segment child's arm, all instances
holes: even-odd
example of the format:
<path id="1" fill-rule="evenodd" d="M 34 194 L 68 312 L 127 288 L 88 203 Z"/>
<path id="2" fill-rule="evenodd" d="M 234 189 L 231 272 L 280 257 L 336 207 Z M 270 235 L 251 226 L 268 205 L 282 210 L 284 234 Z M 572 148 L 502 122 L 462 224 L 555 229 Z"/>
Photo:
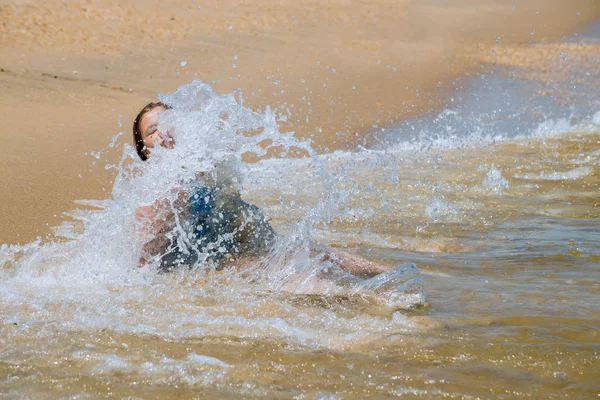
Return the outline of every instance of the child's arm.
<path id="1" fill-rule="evenodd" d="M 171 229 L 171 222 L 173 218 L 173 214 L 170 203 L 165 199 L 155 201 L 152 205 L 138 207 L 135 212 L 136 221 L 140 227 L 137 237 L 138 241 L 142 248 L 138 267 L 144 266 L 149 260 L 149 259 L 157 254 L 167 246 L 168 242 L 164 234 Z"/>

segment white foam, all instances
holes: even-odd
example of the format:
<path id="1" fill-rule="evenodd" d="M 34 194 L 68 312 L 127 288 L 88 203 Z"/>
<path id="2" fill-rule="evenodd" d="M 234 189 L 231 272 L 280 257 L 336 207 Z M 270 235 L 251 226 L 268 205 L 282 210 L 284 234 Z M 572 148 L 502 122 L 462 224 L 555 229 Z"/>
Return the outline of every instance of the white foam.
<path id="1" fill-rule="evenodd" d="M 425 209 L 425 213 L 431 222 L 459 222 L 459 212 L 453 205 L 446 201 L 438 197 L 433 196 L 428 204 Z"/>
<path id="2" fill-rule="evenodd" d="M 498 142 L 505 142 L 516 141 L 531 138 L 538 138 L 551 137 L 578 132 L 596 132 L 600 127 L 600 110 L 592 115 L 582 119 L 576 124 L 571 124 L 571 117 L 561 118 L 549 118 L 541 122 L 524 134 L 514 135 L 502 134 L 488 130 L 487 124 L 475 119 L 469 124 L 469 129 L 461 132 L 451 127 L 453 118 L 457 118 L 456 112 L 448 109 L 443 111 L 433 120 L 442 121 L 449 119 L 448 125 L 438 131 L 424 130 L 420 131 L 409 140 L 402 141 L 386 149 L 385 153 L 410 153 L 434 150 L 455 149 L 481 147 L 492 145 Z M 399 130 L 401 128 L 389 128 L 388 131 L 395 132 L 395 136 L 401 138 L 410 133 Z"/>
<path id="3" fill-rule="evenodd" d="M 497 168 L 492 164 L 489 171 L 487 172 L 486 177 L 484 181 L 484 187 L 492 190 L 496 192 L 506 190 L 509 186 L 508 182 L 502 175 L 502 170 Z"/>
<path id="4" fill-rule="evenodd" d="M 517 178 L 530 180 L 549 181 L 576 180 L 592 174 L 593 172 L 593 168 L 588 166 L 580 167 L 567 171 L 557 171 L 547 172 L 543 171 L 539 173 L 535 174 L 536 173 L 516 174 L 515 177 Z"/>
<path id="5" fill-rule="evenodd" d="M 592 118 L 592 123 L 598 126 L 599 124 L 600 126 L 600 111 L 599 111 L 595 113 Z"/>
<path id="6" fill-rule="evenodd" d="M 214 366 L 226 369 L 233 367 L 231 365 L 220 360 L 214 357 L 199 355 L 195 353 L 191 353 L 186 357 L 189 361 L 203 365 Z"/>

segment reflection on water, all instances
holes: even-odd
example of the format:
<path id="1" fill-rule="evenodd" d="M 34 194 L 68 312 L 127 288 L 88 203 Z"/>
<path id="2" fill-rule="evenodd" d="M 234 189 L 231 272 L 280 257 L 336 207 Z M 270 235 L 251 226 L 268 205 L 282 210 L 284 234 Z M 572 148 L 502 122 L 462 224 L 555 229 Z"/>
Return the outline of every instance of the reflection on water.
<path id="1" fill-rule="evenodd" d="M 418 134 L 380 149 L 333 153 L 301 159 L 272 159 L 253 164 L 240 163 L 244 198 L 262 206 L 278 231 L 292 236 L 308 230 L 313 237 L 391 266 L 413 261 L 422 271 L 429 305 L 410 311 L 396 310 L 366 296 L 292 294 L 274 290 L 267 280 L 250 284 L 237 276 L 200 269 L 161 275 L 134 268 L 135 244 L 127 240 L 132 233 L 127 215 L 135 207 L 137 182 L 167 193 L 172 180 L 165 170 L 183 177 L 196 160 L 165 153 L 162 166 L 151 164 L 148 178 L 135 169 L 122 169 L 111 200 L 96 203 L 101 209 L 83 208 L 73 215 L 81 221 L 62 226 L 63 242 L 1 247 L 0 256 L 0 385 L 6 398 L 37 397 L 183 397 L 355 398 L 397 396 L 432 398 L 594 397 L 598 396 L 598 348 L 600 239 L 598 114 L 593 111 L 573 122 L 563 119 L 550 120 L 514 135 L 505 135 L 499 127 L 484 139 L 478 134 L 489 128 L 484 117 L 478 124 L 453 110 L 446 110 L 433 119 L 434 126 L 452 127 L 435 137 Z M 265 137 L 277 141 L 275 121 L 270 114 L 254 114 L 242 108 L 234 96 L 220 98 L 229 106 L 227 119 L 220 112 L 191 115 L 188 127 L 198 127 L 198 117 L 215 117 L 202 134 L 213 135 L 212 126 L 231 133 L 241 127 L 261 131 L 266 136 L 252 137 L 242 144 L 254 147 Z M 232 135 L 223 134 L 216 156 L 260 148 L 238 146 Z M 303 147 L 288 136 L 277 144 Z M 193 153 L 207 156 L 202 145 Z M 479 128 L 466 129 L 455 121 Z M 195 137 L 182 135 L 182 143 Z"/>

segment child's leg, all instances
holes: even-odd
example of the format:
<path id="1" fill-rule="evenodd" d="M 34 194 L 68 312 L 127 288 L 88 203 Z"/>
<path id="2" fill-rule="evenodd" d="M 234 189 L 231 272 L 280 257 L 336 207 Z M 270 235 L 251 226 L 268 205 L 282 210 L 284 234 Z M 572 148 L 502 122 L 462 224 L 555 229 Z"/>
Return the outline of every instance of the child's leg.
<path id="1" fill-rule="evenodd" d="M 329 261 L 345 271 L 357 276 L 373 276 L 382 273 L 390 268 L 371 261 L 361 256 L 353 254 L 326 246 L 317 242 L 313 242 L 311 245 L 311 257 L 321 257 L 321 262 Z"/>

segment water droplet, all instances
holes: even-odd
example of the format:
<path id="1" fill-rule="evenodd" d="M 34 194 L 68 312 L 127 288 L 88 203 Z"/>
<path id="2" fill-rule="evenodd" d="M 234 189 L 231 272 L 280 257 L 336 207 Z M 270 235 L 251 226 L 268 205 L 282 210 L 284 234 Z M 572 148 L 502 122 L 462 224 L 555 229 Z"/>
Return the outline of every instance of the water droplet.
<path id="1" fill-rule="evenodd" d="M 238 59 L 238 55 L 234 55 L 233 58 L 233 60 L 237 60 Z"/>
<path id="2" fill-rule="evenodd" d="M 186 61 L 181 61 L 180 65 L 182 66 L 180 67 L 185 67 L 187 63 Z"/>
<path id="3" fill-rule="evenodd" d="M 496 39 L 496 43 L 500 43 L 501 42 L 501 38 L 499 37 L 497 38 Z"/>
<path id="4" fill-rule="evenodd" d="M 530 34 L 531 36 L 535 35 L 535 29 L 531 31 Z"/>

